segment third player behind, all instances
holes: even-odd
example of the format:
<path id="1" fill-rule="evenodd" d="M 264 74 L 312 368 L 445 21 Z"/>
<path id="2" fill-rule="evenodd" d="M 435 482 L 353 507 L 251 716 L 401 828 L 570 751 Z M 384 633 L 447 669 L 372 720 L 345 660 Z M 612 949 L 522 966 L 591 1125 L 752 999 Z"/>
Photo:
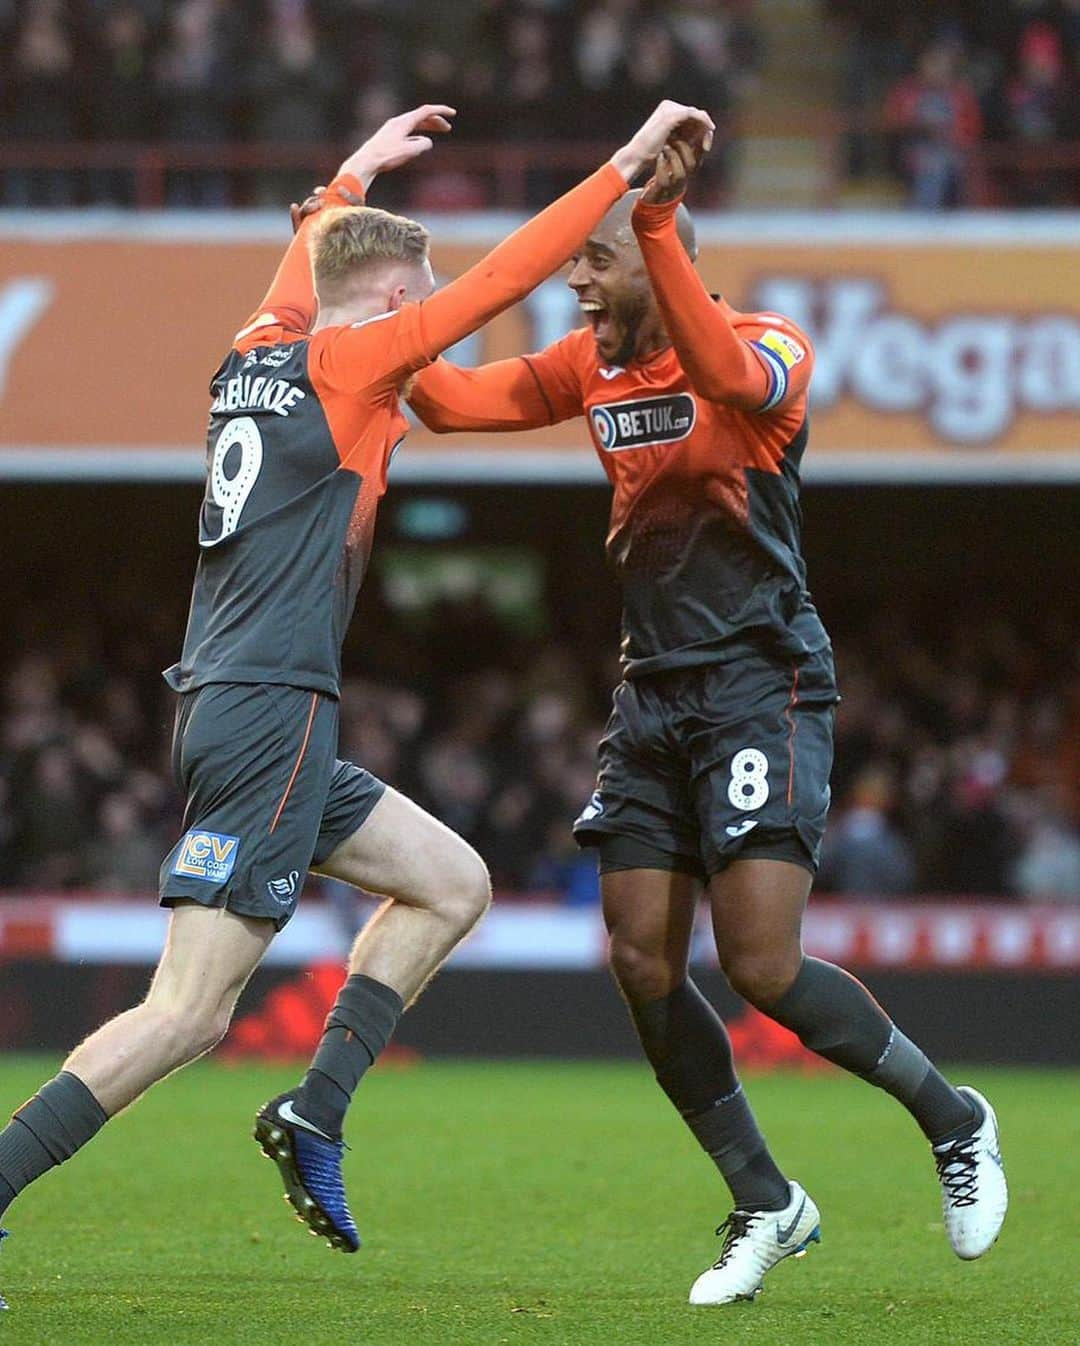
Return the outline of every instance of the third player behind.
<path id="1" fill-rule="evenodd" d="M 994 1111 L 976 1090 L 951 1085 L 852 975 L 802 951 L 801 922 L 818 859 L 828 806 L 837 692 L 829 638 L 807 592 L 800 538 L 800 465 L 808 437 L 807 392 L 815 357 L 806 335 L 780 314 L 740 312 L 708 294 L 694 267 L 695 229 L 680 199 L 702 153 L 688 134 L 663 152 L 652 182 L 614 205 L 574 261 L 568 279 L 588 324 L 540 352 L 467 371 L 440 360 L 419 374 L 410 401 L 425 425 L 437 431 L 498 431 L 547 426 L 583 414 L 614 493 L 606 550 L 623 589 L 623 676 L 601 746 L 597 791 L 574 826 L 579 843 L 597 847 L 611 963 L 658 1081 L 728 1185 L 735 1208 L 721 1227 L 721 1254 L 690 1289 L 691 1304 L 717 1304 L 754 1297 L 768 1269 L 820 1237 L 816 1204 L 774 1161 L 738 1081 L 724 1024 L 686 974 L 695 907 L 704 888 L 711 910 L 719 960 L 733 988 L 823 1057 L 894 1095 L 912 1115 L 933 1147 L 950 1245 L 965 1260 L 984 1254 L 998 1236 L 1008 1203 Z"/>

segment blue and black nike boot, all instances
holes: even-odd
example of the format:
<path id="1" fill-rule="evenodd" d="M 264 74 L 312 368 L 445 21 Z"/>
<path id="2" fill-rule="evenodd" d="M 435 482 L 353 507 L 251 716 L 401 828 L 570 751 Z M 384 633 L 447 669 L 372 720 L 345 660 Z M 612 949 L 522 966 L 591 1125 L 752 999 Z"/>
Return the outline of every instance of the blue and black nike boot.
<path id="1" fill-rule="evenodd" d="M 346 1199 L 342 1171 L 343 1141 L 329 1136 L 293 1111 L 293 1094 L 285 1093 L 269 1101 L 257 1114 L 254 1135 L 264 1154 L 277 1164 L 284 1183 L 286 1198 L 313 1234 L 326 1238 L 330 1246 L 346 1252 L 356 1252 L 362 1243 Z"/>

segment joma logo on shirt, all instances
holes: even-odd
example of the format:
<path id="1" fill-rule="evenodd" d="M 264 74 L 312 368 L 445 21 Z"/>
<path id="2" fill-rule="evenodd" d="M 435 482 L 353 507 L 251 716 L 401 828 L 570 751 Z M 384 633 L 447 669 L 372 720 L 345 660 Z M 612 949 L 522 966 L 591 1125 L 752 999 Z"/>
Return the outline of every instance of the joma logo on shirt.
<path id="1" fill-rule="evenodd" d="M 661 397 L 599 405 L 592 408 L 590 414 L 593 431 L 599 447 L 608 452 L 613 452 L 682 440 L 690 435 L 696 421 L 696 405 L 691 395 L 683 393 Z"/>

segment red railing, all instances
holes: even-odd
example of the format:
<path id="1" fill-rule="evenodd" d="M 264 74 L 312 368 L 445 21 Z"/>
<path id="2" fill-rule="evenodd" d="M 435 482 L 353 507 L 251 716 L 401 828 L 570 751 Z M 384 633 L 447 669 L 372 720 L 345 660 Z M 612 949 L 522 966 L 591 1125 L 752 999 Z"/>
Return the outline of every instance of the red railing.
<path id="1" fill-rule="evenodd" d="M 349 148 L 325 144 L 285 145 L 262 143 L 199 144 L 114 142 L 107 144 L 38 143 L 0 144 L 0 171 L 61 172 L 80 179 L 80 197 L 93 190 L 93 173 L 127 174 L 133 182 L 133 203 L 142 208 L 159 208 L 167 203 L 170 174 L 224 173 L 230 178 L 230 204 L 249 204 L 257 174 L 299 174 L 312 183 L 328 181 Z M 468 144 L 440 145 L 438 157 L 400 171 L 412 197 L 440 194 L 424 186 L 434 181 L 451 203 L 475 187 L 477 205 L 520 209 L 527 203 L 530 174 L 580 175 L 603 162 L 615 146 L 596 143 L 561 144 L 524 142 L 515 144 Z"/>
<path id="2" fill-rule="evenodd" d="M 124 175 L 130 180 L 124 197 L 137 207 L 155 209 L 168 204 L 170 184 L 186 175 L 225 174 L 228 205 L 249 205 L 258 199 L 258 176 L 296 174 L 303 182 L 327 181 L 348 148 L 324 144 L 286 145 L 263 143 L 200 144 L 123 142 L 103 143 L 8 143 L 0 143 L 0 184 L 6 174 L 65 174 L 74 205 L 95 199 L 95 174 Z M 520 210 L 537 196 L 548 197 L 549 180 L 558 188 L 602 162 L 614 147 L 608 143 L 499 142 L 470 144 L 457 142 L 440 145 L 437 155 L 401 172 L 408 201 L 430 209 L 495 207 Z M 1006 205 L 1045 175 L 1056 175 L 1056 194 L 1068 204 L 1080 203 L 1080 140 L 1046 144 L 986 143 L 968 153 L 970 205 Z M 822 173 L 815 205 L 835 206 L 844 184 L 843 138 L 850 133 L 882 135 L 884 127 L 854 123 L 839 115 L 822 114 L 797 131 L 817 141 Z M 716 169 L 707 183 L 705 204 L 723 205 L 724 185 Z M 765 127 L 754 121 L 754 135 L 792 134 L 791 127 Z M 536 178 L 547 179 L 538 192 L 529 189 Z"/>

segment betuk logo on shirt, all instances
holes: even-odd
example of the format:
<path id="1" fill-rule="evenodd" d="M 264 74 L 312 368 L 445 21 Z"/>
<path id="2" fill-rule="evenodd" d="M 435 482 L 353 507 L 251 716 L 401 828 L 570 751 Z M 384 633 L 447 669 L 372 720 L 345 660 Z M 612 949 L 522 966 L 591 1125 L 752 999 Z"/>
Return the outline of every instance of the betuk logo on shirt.
<path id="1" fill-rule="evenodd" d="M 230 876 L 235 866 L 239 843 L 238 837 L 195 830 L 189 832 L 181 839 L 171 873 L 180 876 L 197 878 L 212 882 L 222 882 Z"/>
<path id="2" fill-rule="evenodd" d="M 608 452 L 613 452 L 682 440 L 690 435 L 696 420 L 696 405 L 693 397 L 685 393 L 599 405 L 590 409 L 591 424 L 599 447 Z"/>

